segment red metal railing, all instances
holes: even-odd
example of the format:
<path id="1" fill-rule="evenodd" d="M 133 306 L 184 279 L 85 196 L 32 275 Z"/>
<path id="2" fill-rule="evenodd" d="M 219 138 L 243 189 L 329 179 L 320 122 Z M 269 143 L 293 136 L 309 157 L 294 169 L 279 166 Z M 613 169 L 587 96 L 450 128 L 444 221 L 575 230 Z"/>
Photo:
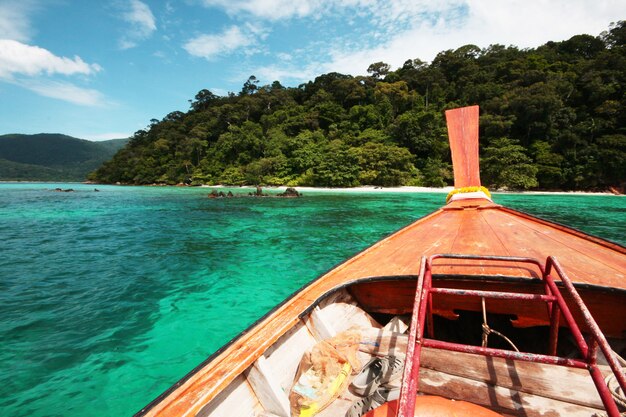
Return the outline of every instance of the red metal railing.
<path id="1" fill-rule="evenodd" d="M 440 349 L 463 352 L 510 359 L 588 369 L 609 417 L 619 417 L 620 413 L 597 365 L 598 348 L 603 353 L 622 390 L 626 391 L 626 378 L 606 339 L 570 280 L 554 257 L 548 257 L 545 266 L 533 258 L 444 254 L 438 254 L 421 260 L 420 272 L 417 284 L 398 411 L 398 417 L 412 417 L 414 413 L 416 394 L 418 390 L 422 346 Z M 550 337 L 548 343 L 548 355 L 544 355 L 439 341 L 433 339 L 432 306 L 432 294 L 441 294 L 470 297 L 517 300 L 521 302 L 546 302 L 548 316 L 550 320 Z M 446 258 L 485 261 L 496 261 L 508 263 L 523 263 L 535 265 L 541 272 L 545 294 L 535 294 L 444 288 L 433 288 L 432 283 L 432 270 L 434 260 Z M 579 351 L 583 359 L 569 359 L 556 356 L 559 321 L 561 314 L 569 328 Z M 571 300 L 578 316 L 583 318 L 590 346 L 587 342 L 568 305 L 551 275 L 553 270 L 562 283 L 562 288 Z M 427 323 L 429 338 L 424 337 L 424 328 Z"/>

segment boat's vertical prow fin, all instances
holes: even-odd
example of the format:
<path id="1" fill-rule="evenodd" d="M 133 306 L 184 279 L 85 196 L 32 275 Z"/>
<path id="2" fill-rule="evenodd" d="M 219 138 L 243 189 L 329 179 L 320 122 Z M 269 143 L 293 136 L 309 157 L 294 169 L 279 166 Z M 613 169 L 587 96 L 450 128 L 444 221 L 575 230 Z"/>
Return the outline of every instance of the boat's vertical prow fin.
<path id="1" fill-rule="evenodd" d="M 479 106 L 471 106 L 445 111 L 452 158 L 454 175 L 454 185 L 457 189 L 465 187 L 480 187 L 478 140 L 479 110 Z"/>

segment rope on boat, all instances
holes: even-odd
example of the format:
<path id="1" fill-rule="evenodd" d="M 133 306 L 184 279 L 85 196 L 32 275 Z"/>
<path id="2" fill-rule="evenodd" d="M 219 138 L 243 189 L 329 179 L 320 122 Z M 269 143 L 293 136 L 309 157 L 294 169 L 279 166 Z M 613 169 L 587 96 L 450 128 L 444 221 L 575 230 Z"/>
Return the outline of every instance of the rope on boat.
<path id="1" fill-rule="evenodd" d="M 487 347 L 488 342 L 488 338 L 490 334 L 494 334 L 504 339 L 515 351 L 519 352 L 519 350 L 511 340 L 503 334 L 495 330 L 490 328 L 487 322 L 485 299 L 484 297 L 481 297 L 482 303 L 483 320 L 482 329 L 483 330 L 482 337 L 482 347 Z"/>
<path id="2" fill-rule="evenodd" d="M 487 188 L 483 186 L 470 186 L 468 187 L 456 188 L 449 192 L 446 198 L 446 203 L 448 203 L 453 196 L 457 194 L 469 193 L 482 192 L 490 199 L 491 199 L 491 194 Z"/>
<path id="3" fill-rule="evenodd" d="M 611 373 L 605 378 L 605 382 L 615 401 L 618 405 L 625 409 L 626 409 L 626 395 L 621 388 L 617 382 L 615 375 Z M 615 352 L 613 352 L 614 355 L 624 368 L 626 371 L 626 360 L 619 355 Z"/>
<path id="4" fill-rule="evenodd" d="M 605 382 L 615 401 L 622 408 L 626 409 L 626 395 L 621 389 L 616 379 L 614 374 L 610 373 L 605 379 Z M 624 369 L 626 370 L 626 360 L 614 351 L 613 353 L 620 364 L 625 367 Z M 599 413 L 592 414 L 592 417 L 608 417 L 607 413 Z M 619 416 L 626 416 L 626 412 L 621 412 Z"/>

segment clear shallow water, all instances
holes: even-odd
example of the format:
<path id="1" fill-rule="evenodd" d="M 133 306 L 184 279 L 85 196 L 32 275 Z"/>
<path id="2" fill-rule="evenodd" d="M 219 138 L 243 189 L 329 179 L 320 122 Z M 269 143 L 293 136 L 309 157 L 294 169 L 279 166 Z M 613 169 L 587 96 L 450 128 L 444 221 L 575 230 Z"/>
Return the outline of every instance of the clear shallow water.
<path id="1" fill-rule="evenodd" d="M 0 414 L 10 416 L 127 416 L 133 414 L 238 333 L 308 281 L 381 238 L 443 205 L 445 194 L 357 193 L 308 192 L 303 199 L 206 199 L 207 189 L 98 186 L 100 193 L 83 184 L 0 184 Z M 495 194 L 495 201 L 626 245 L 626 198 L 609 196 Z M 76 189 L 74 193 L 51 192 L 56 187 Z"/>

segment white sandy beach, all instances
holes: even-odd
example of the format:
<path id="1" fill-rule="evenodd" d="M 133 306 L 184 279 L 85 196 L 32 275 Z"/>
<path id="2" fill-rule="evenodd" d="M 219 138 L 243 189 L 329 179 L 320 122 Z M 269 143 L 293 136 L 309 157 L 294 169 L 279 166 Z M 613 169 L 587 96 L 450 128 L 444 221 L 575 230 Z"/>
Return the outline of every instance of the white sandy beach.
<path id="1" fill-rule="evenodd" d="M 440 188 L 410 186 L 388 187 L 365 186 L 346 188 L 335 188 L 313 187 L 298 186 L 294 188 L 299 192 L 305 193 L 310 192 L 325 192 L 356 193 L 369 192 L 376 193 L 438 193 L 447 194 L 455 188 L 451 186 Z M 522 194 L 577 195 L 615 195 L 609 192 L 593 192 L 571 191 L 489 191 L 493 194 Z M 239 187 L 218 185 L 210 186 L 206 184 L 201 187 L 212 188 L 224 188 L 235 189 L 237 188 L 255 190 L 255 186 L 243 186 Z M 263 190 L 282 192 L 289 187 L 283 186 L 264 186 Z"/>

